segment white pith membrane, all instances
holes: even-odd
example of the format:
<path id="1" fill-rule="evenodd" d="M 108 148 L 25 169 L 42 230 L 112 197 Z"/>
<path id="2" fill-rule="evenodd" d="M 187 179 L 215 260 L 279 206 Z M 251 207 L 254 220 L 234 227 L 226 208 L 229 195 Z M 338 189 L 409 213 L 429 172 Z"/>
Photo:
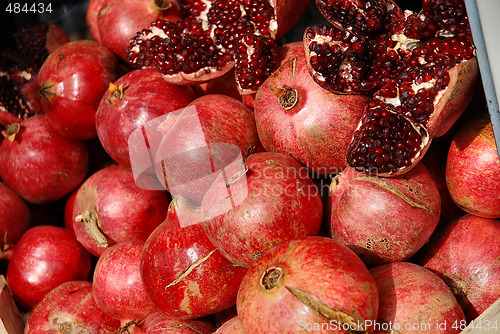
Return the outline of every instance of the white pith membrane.
<path id="1" fill-rule="evenodd" d="M 228 51 L 224 46 L 218 43 L 215 34 L 215 30 L 217 27 L 209 22 L 208 18 L 208 14 L 212 6 L 215 1 L 203 0 L 202 1 L 206 8 L 196 17 L 199 21 L 203 30 L 205 31 L 209 31 L 209 36 L 212 41 L 214 46 L 223 54 Z M 154 26 L 146 29 L 150 31 L 145 35 L 141 36 L 141 39 L 145 41 L 151 39 L 156 36 L 160 37 L 162 40 L 168 38 L 167 34 L 160 28 Z M 278 24 L 274 16 L 270 19 L 269 26 L 269 37 L 274 39 L 278 29 Z M 195 73 L 202 72 L 206 73 L 211 72 L 213 73 L 218 71 L 214 67 L 210 66 L 199 68 Z M 248 20 L 254 27 L 254 36 L 258 36 L 262 35 L 261 31 L 257 30 L 254 21 Z M 140 50 L 140 46 L 136 44 L 131 48 L 130 53 L 138 54 Z M 254 48 L 247 46 L 247 60 L 250 61 Z M 243 5 L 238 4 L 241 13 L 240 17 L 244 17 L 248 15 Z M 167 77 L 173 77 L 177 74 L 163 74 Z M 177 54 L 176 56 L 178 60 L 182 59 L 181 55 Z M 131 63 L 134 64 L 138 61 L 136 57 Z M 269 2 L 272 8 L 274 9 L 272 2 Z"/>
<path id="2" fill-rule="evenodd" d="M 314 38 L 310 40 L 309 45 L 315 42 L 318 44 L 322 44 L 326 43 L 330 45 L 341 45 L 342 47 L 342 42 L 338 41 L 334 41 L 332 37 L 316 34 Z M 346 74 L 352 66 L 346 58 L 344 58 L 340 67 L 339 73 L 343 73 L 342 76 L 344 78 L 349 79 L 353 78 L 351 74 L 346 75 Z M 326 82 L 326 78 L 318 71 L 314 71 L 314 75 L 318 81 Z M 319 55 L 314 51 L 310 51 L 310 57 Z M 340 48 L 343 53 L 349 48 L 345 46 Z"/>

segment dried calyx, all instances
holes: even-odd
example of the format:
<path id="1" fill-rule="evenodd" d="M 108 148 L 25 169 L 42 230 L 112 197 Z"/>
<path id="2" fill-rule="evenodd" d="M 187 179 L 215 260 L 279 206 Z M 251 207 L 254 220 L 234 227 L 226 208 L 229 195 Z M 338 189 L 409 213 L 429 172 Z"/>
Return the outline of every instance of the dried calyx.
<path id="1" fill-rule="evenodd" d="M 185 19 L 177 22 L 172 22 L 161 19 L 154 21 L 149 29 L 145 29 L 133 36 L 128 52 L 128 61 L 134 66 L 144 68 L 156 68 L 172 82 L 183 84 L 206 81 L 222 75 L 234 67 L 239 90 L 243 94 L 253 93 L 271 73 L 274 69 L 278 46 L 275 40 L 278 28 L 275 9 L 269 0 L 239 0 L 219 1 L 200 0 L 198 1 L 184 1 L 182 8 Z"/>
<path id="2" fill-rule="evenodd" d="M 374 99 L 365 106 L 365 114 L 354 135 L 346 156 L 347 163 L 359 170 L 375 169 L 383 176 L 394 176 L 403 174 L 414 166 L 424 154 L 432 138 L 443 134 L 462 113 L 470 100 L 478 77 L 478 73 L 474 47 L 463 0 L 423 0 L 421 11 L 417 13 L 399 8 L 392 0 L 316 0 L 317 6 L 332 25 L 313 26 L 307 29 L 304 36 L 305 49 L 308 59 L 308 68 L 315 81 L 324 88 L 338 94 L 370 94 Z M 436 124 L 436 118 L 445 125 Z"/>

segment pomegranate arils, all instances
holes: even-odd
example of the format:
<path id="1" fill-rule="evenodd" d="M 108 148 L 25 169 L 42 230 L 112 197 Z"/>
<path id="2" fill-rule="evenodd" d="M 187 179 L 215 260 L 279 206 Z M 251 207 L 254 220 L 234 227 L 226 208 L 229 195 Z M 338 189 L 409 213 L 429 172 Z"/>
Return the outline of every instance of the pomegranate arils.
<path id="1" fill-rule="evenodd" d="M 380 103 L 372 102 L 365 112 L 361 125 L 354 135 L 354 139 L 350 147 L 351 153 L 347 158 L 347 163 L 360 171 L 373 171 L 385 174 L 395 173 L 400 169 L 412 164 L 416 156 L 418 156 L 423 146 L 427 146 L 429 139 L 425 128 L 413 122 L 396 111 L 396 108 L 391 108 Z"/>
<path id="2" fill-rule="evenodd" d="M 190 84 L 194 81 L 205 81 L 217 76 L 216 72 L 224 74 L 236 63 L 236 77 L 243 94 L 254 92 L 274 69 L 274 59 L 277 54 L 278 45 L 274 40 L 277 28 L 274 9 L 268 0 L 240 0 L 205 2 L 196 1 L 186 2 L 182 8 L 185 19 L 175 23 L 160 19 L 153 22 L 150 28 L 138 33 L 132 38 L 128 52 L 128 61 L 136 67 L 155 68 L 176 83 Z M 178 75 L 185 78 L 179 80 Z"/>
<path id="3" fill-rule="evenodd" d="M 423 156 L 431 138 L 445 133 L 464 110 L 470 98 L 463 98 L 471 94 L 478 76 L 477 63 L 468 61 L 476 56 L 463 0 L 424 0 L 422 10 L 418 13 L 399 8 L 393 1 L 331 0 L 316 0 L 317 6 L 333 27 L 318 26 L 308 28 L 304 36 L 304 47 L 309 59 L 309 70 L 316 82 L 325 89 L 342 94 L 369 93 L 382 104 L 366 107 L 367 116 L 363 117 L 347 152 L 347 163 L 359 170 L 370 170 L 374 168 L 384 176 L 395 176 L 408 170 Z M 381 121 L 378 109 L 387 111 L 391 121 Z M 381 134 L 388 131 L 394 131 L 394 139 Z M 390 153 L 376 147 L 395 147 Z M 345 38 L 349 33 L 353 37 Z"/>

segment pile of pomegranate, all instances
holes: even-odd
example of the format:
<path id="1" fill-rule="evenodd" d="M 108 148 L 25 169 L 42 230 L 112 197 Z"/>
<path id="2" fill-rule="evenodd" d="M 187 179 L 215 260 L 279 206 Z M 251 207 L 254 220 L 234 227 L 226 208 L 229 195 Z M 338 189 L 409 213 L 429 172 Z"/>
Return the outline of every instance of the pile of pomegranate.
<path id="1" fill-rule="evenodd" d="M 4 275 L 25 322 L 25 333 L 196 333 L 200 334 L 369 333 L 460 333 L 467 325 L 497 333 L 500 323 L 476 319 L 500 297 L 500 161 L 480 79 L 474 44 L 463 0 L 426 0 L 410 11 L 398 0 L 89 0 L 87 12 L 88 40 L 70 40 L 63 30 L 50 23 L 24 28 L 14 35 L 18 48 L 0 54 L 0 275 Z M 312 11 L 325 18 L 319 25 L 306 19 Z"/>

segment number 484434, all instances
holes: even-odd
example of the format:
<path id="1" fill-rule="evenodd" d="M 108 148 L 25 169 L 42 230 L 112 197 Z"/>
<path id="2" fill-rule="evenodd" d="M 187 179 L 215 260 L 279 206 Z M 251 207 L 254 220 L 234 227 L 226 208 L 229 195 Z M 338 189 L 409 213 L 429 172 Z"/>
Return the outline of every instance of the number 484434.
<path id="1" fill-rule="evenodd" d="M 47 3 L 47 4 L 42 2 L 29 4 L 27 3 L 11 2 L 13 3 L 8 3 L 5 9 L 5 11 L 12 14 L 29 13 L 52 13 L 52 8 L 51 3 Z"/>

